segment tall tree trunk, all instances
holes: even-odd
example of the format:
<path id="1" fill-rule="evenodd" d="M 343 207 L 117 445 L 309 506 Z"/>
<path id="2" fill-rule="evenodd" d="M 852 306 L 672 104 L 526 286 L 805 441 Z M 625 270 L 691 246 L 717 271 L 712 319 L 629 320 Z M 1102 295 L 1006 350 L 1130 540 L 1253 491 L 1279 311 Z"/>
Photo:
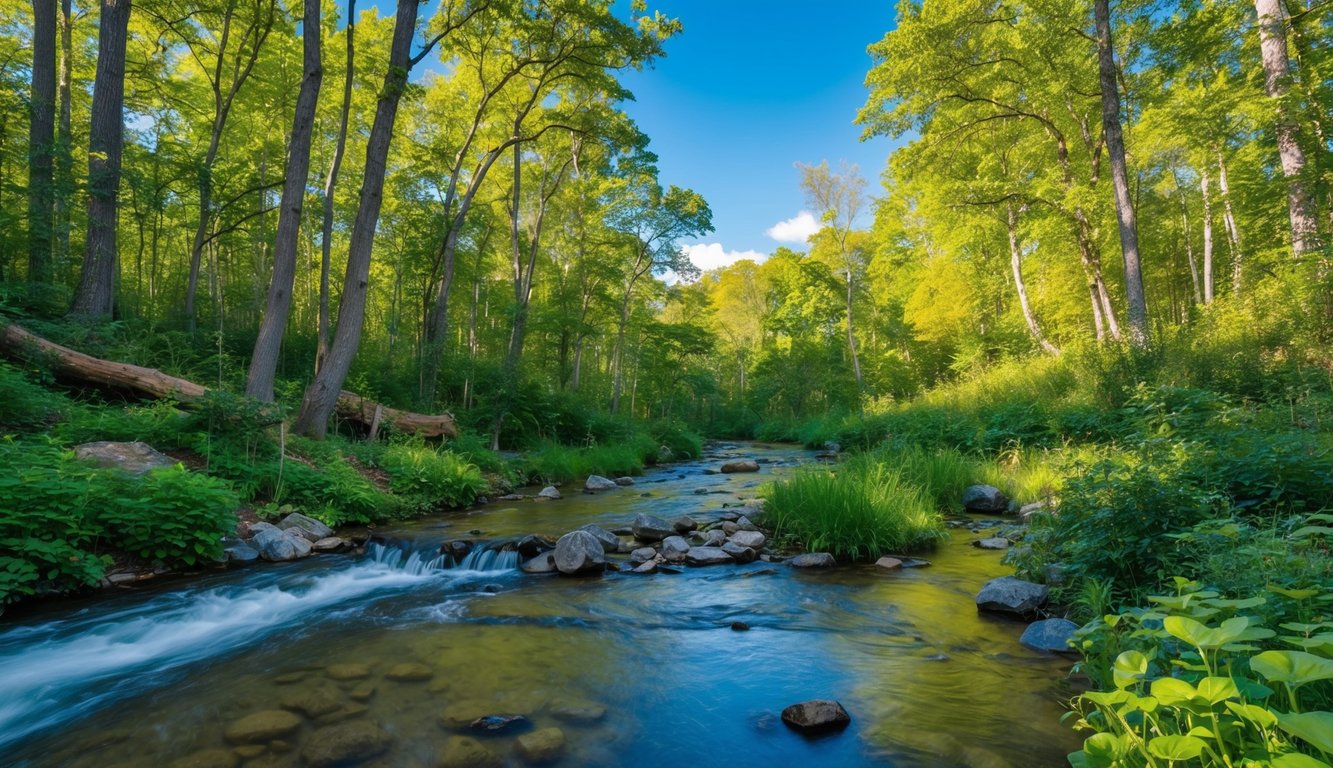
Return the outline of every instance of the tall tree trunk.
<path id="1" fill-rule="evenodd" d="M 1195 254 L 1192 247 L 1191 229 L 1185 192 L 1174 169 L 1172 173 L 1176 184 L 1176 189 L 1181 211 L 1183 240 L 1185 246 L 1188 264 L 1191 274 L 1194 302 L 1201 305 L 1203 301 L 1199 271 Z"/>
<path id="2" fill-rule="evenodd" d="M 1007 228 L 1011 267 L 1016 289 L 1024 319 L 1035 341 L 1049 354 L 1060 355 L 1060 350 L 1045 338 L 1041 331 L 1037 320 L 1030 304 L 1021 270 L 1022 253 L 1018 237 L 1018 212 L 1012 200 L 1007 205 Z"/>
<path id="3" fill-rule="evenodd" d="M 355 0 L 348 0 L 346 60 L 343 95 L 339 126 L 334 155 L 325 181 L 321 235 L 321 260 L 319 294 L 319 309 L 316 353 L 314 371 L 318 373 L 327 354 L 330 325 L 330 299 L 331 243 L 334 214 L 334 194 L 342 160 L 345 150 L 355 70 L 354 42 L 355 38 Z"/>
<path id="4" fill-rule="evenodd" d="M 56 60 L 57 0 L 33 0 L 34 23 L 32 51 L 29 146 L 28 207 L 29 237 L 28 278 L 31 282 L 50 283 L 52 278 L 52 249 L 54 188 L 53 161 L 55 146 Z"/>
<path id="5" fill-rule="evenodd" d="M 862 373 L 857 352 L 855 334 L 853 322 L 854 290 L 854 279 L 851 269 L 846 269 L 844 275 L 846 279 L 847 337 L 848 345 L 857 387 L 858 394 L 862 391 Z"/>
<path id="6" fill-rule="evenodd" d="M 1108 0 L 1095 0 L 1094 5 L 1098 42 L 1103 131 L 1112 171 L 1112 181 L 1124 264 L 1127 311 L 1131 343 L 1142 347 L 1148 343 L 1148 319 L 1138 245 L 1136 215 L 1130 192 L 1122 129 L 1120 122 L 1120 98 L 1117 84 Z"/>
<path id="7" fill-rule="evenodd" d="M 295 277 L 299 230 L 309 169 L 309 158 L 315 114 L 322 80 L 320 0 L 304 0 L 302 25 L 304 72 L 296 103 L 274 246 L 274 262 L 265 310 L 257 336 L 248 373 L 246 394 L 263 402 L 273 401 L 273 383 L 291 304 L 291 295 Z"/>
<path id="8" fill-rule="evenodd" d="M 91 317 L 110 317 L 113 311 L 117 256 L 116 234 L 118 193 L 123 142 L 123 105 L 126 44 L 131 5 L 129 0 L 103 0 L 99 28 L 98 57 L 92 105 L 89 147 L 88 206 L 88 229 L 81 277 L 71 311 L 72 315 Z"/>
<path id="9" fill-rule="evenodd" d="M 1225 160 L 1219 147 L 1214 147 L 1218 166 L 1219 176 L 1218 181 L 1223 203 L 1223 214 L 1230 252 L 1232 257 L 1232 284 L 1233 294 L 1240 295 L 1242 283 L 1242 267 L 1244 260 L 1242 244 L 1233 209 Z"/>
<path id="10" fill-rule="evenodd" d="M 632 296 L 633 284 L 632 282 L 625 292 L 620 311 L 615 346 L 613 351 L 612 368 L 613 388 L 610 409 L 610 413 L 615 416 L 618 412 L 622 391 L 622 372 L 625 340 L 630 314 L 630 304 Z"/>
<path id="11" fill-rule="evenodd" d="M 1274 127 L 1281 166 L 1287 182 L 1289 215 L 1293 252 L 1298 261 L 1320 247 L 1315 206 L 1308 182 L 1304 177 L 1306 158 L 1300 143 L 1299 127 L 1284 99 L 1291 85 L 1291 76 L 1288 59 L 1284 9 L 1280 0 L 1255 0 L 1263 66 L 1265 75 L 1265 91 L 1274 103 Z"/>
<path id="12" fill-rule="evenodd" d="M 293 428 L 297 432 L 320 440 L 326 435 L 329 419 L 358 348 L 363 328 L 374 237 L 381 206 L 388 154 L 399 102 L 406 86 L 410 63 L 410 49 L 415 32 L 418 0 L 398 0 L 389 60 L 370 133 L 358 208 L 351 233 L 343 293 L 340 303 L 338 321 L 332 344 L 323 365 L 304 395 L 300 411 Z"/>
<path id="13" fill-rule="evenodd" d="M 1203 301 L 1205 305 L 1211 304 L 1215 296 L 1213 263 L 1214 253 L 1213 221 L 1210 194 L 1210 179 L 1209 172 L 1205 169 L 1200 171 L 1200 184 L 1202 196 L 1203 216 L 1203 250 L 1202 259 L 1203 281 Z"/>
<path id="14" fill-rule="evenodd" d="M 58 74 L 58 91 L 59 105 L 55 164 L 54 226 L 55 230 L 54 273 L 59 274 L 71 268 L 70 249 L 71 207 L 74 189 L 72 158 L 72 107 L 71 103 L 72 49 L 72 0 L 62 0 L 59 19 L 60 51 Z"/>

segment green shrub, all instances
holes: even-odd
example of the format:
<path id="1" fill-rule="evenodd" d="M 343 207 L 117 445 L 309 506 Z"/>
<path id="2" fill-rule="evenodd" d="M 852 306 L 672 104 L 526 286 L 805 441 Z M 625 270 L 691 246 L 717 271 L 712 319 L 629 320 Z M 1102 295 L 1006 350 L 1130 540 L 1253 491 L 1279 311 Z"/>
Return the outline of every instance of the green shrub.
<path id="1" fill-rule="evenodd" d="M 923 488 L 908 481 L 902 471 L 869 458 L 833 469 L 806 470 L 774 483 L 767 490 L 764 520 L 778 539 L 788 539 L 811 551 L 828 551 L 836 557 L 858 560 L 934 544 L 945 537 L 943 524 L 932 497 Z"/>
<path id="2" fill-rule="evenodd" d="M 162 400 L 140 405 L 99 405 L 80 403 L 70 409 L 66 420 L 56 426 L 53 433 L 62 443 L 73 444 L 106 440 L 115 441 L 143 441 L 161 450 L 191 447 L 196 435 L 190 428 L 191 417 L 169 401 Z"/>
<path id="3" fill-rule="evenodd" d="M 12 430 L 26 432 L 42 429 L 59 419 L 71 406 L 67 399 L 49 391 L 31 380 L 20 369 L 0 361 L 0 432 Z"/>
<path id="4" fill-rule="evenodd" d="M 1177 594 L 1148 597 L 1150 605 L 1096 620 L 1079 631 L 1076 643 L 1085 656 L 1082 666 L 1101 690 L 1082 694 L 1075 702 L 1076 729 L 1093 732 L 1080 752 L 1069 755 L 1071 766 L 1094 768 L 1117 766 L 1263 766 L 1313 768 L 1326 764 L 1308 755 L 1333 753 L 1333 712 L 1326 711 L 1333 698 L 1333 622 L 1311 618 L 1270 625 L 1258 614 L 1270 600 L 1264 593 L 1229 600 L 1188 580 L 1176 578 Z M 1304 594 L 1308 601 L 1322 597 L 1318 588 Z"/>
<path id="5" fill-rule="evenodd" d="M 221 537 L 234 532 L 238 499 L 226 484 L 218 480 L 190 472 L 180 466 L 152 471 L 139 479 L 109 474 L 96 486 L 90 517 L 103 532 L 103 541 L 113 549 L 172 567 L 183 565 L 190 566 L 217 558 L 221 553 Z"/>
<path id="6" fill-rule="evenodd" d="M 681 422 L 663 419 L 652 422 L 649 426 L 649 434 L 657 447 L 664 447 L 668 449 L 667 455 L 673 460 L 682 460 L 698 458 L 702 453 L 703 439 Z M 652 464 L 656 462 L 655 454 Z"/>
<path id="7" fill-rule="evenodd" d="M 380 460 L 380 465 L 390 474 L 390 490 L 411 506 L 421 510 L 464 507 L 469 505 L 489 487 L 476 466 L 447 451 L 439 451 L 424 445 L 399 444 L 387 448 Z"/>

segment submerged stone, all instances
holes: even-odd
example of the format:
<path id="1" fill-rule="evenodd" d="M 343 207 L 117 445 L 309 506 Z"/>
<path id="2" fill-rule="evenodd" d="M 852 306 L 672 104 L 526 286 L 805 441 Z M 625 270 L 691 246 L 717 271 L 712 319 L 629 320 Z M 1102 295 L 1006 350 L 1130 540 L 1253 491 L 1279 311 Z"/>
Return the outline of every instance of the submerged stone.
<path id="1" fill-rule="evenodd" d="M 1076 623 L 1062 618 L 1054 618 L 1037 621 L 1029 625 L 1018 641 L 1027 648 L 1043 652 L 1077 652 L 1070 643 L 1079 627 Z"/>
<path id="2" fill-rule="evenodd" d="M 565 746 L 565 736 L 561 728 L 549 727 L 519 737 L 516 741 L 516 751 L 523 760 L 531 764 L 543 764 L 553 762 L 563 754 Z"/>
<path id="3" fill-rule="evenodd" d="M 322 728 L 311 735 L 300 754 L 304 764 L 313 768 L 331 768 L 335 766 L 353 764 L 382 754 L 390 749 L 393 737 L 373 722 L 358 721 Z"/>
<path id="4" fill-rule="evenodd" d="M 726 462 L 720 467 L 720 471 L 724 474 L 758 472 L 760 468 L 758 462 L 750 459 L 740 459 Z"/>
<path id="5" fill-rule="evenodd" d="M 463 736 L 453 736 L 447 740 L 437 761 L 438 768 L 499 768 L 504 764 L 500 756 L 474 738 Z"/>
<path id="6" fill-rule="evenodd" d="M 424 682 L 435 676 L 432 668 L 424 664 L 412 662 L 405 662 L 393 666 L 384 674 L 387 679 L 400 682 Z"/>
<path id="7" fill-rule="evenodd" d="M 812 700 L 787 706 L 781 713 L 781 720 L 789 727 L 802 733 L 814 735 L 844 729 L 850 722 L 850 716 L 839 702 L 831 700 Z"/>
<path id="8" fill-rule="evenodd" d="M 793 557 L 786 562 L 791 566 L 797 568 L 829 568 L 836 565 L 836 560 L 830 553 L 823 552 L 819 553 L 804 553 Z"/>
<path id="9" fill-rule="evenodd" d="M 978 610 L 1016 614 L 1025 617 L 1033 614 L 1046 604 L 1049 589 L 1045 586 L 1021 580 L 1011 576 L 993 579 L 985 584 L 976 599 Z"/>
<path id="10" fill-rule="evenodd" d="M 470 730 L 489 733 L 512 732 L 531 726 L 530 720 L 522 715 L 485 715 L 470 722 L 468 726 Z"/>
<path id="11" fill-rule="evenodd" d="M 301 726 L 301 719 L 298 715 L 282 710 L 265 710 L 246 716 L 228 726 L 223 734 L 229 742 L 237 744 L 248 744 L 269 742 L 296 731 Z"/>
<path id="12" fill-rule="evenodd" d="M 240 761 L 239 756 L 231 750 L 223 749 L 208 749 L 199 751 L 172 761 L 168 764 L 168 768 L 236 768 Z"/>

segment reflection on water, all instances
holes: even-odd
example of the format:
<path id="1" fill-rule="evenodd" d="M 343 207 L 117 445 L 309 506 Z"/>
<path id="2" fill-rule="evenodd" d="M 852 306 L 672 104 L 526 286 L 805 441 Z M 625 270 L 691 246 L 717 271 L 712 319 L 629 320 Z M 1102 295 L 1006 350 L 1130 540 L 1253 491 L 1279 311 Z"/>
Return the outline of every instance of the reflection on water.
<path id="1" fill-rule="evenodd" d="M 1059 766 L 1078 742 L 1058 724 L 1068 662 L 1037 655 L 1016 644 L 1022 625 L 976 615 L 973 598 L 982 581 L 1004 572 L 996 554 L 974 549 L 960 536 L 932 555 L 933 567 L 892 573 L 861 566 L 810 574 L 763 563 L 644 576 L 614 574 L 592 579 L 523 576 L 495 558 L 449 571 L 406 550 L 356 562 L 331 557 L 220 575 L 183 590 L 102 601 L 0 630 L 0 738 L 7 765 L 45 766 L 182 765 L 298 766 L 322 723 L 374 721 L 392 736 L 392 747 L 370 763 L 379 766 L 436 766 L 446 756 L 446 743 L 477 716 L 524 714 L 535 728 L 560 727 L 566 738 L 564 766 L 764 765 L 769 766 Z M 717 458 L 652 472 L 631 489 L 552 502 L 528 502 L 420 522 L 392 533 L 427 545 L 450 537 L 497 538 L 533 532 L 558 533 L 588 522 L 620 527 L 639 511 L 709 517 L 807 454 L 791 449 L 745 447 L 732 452 L 769 459 L 761 475 L 705 475 Z M 852 714 L 852 726 L 842 734 L 811 741 L 790 733 L 776 717 L 784 705 L 811 698 L 838 698 Z M 284 707 L 307 713 L 299 729 L 239 757 L 228 749 L 222 730 L 247 714 Z M 476 737 L 499 760 L 518 766 L 513 734 Z M 748 623 L 750 631 L 732 631 L 734 620 Z"/>

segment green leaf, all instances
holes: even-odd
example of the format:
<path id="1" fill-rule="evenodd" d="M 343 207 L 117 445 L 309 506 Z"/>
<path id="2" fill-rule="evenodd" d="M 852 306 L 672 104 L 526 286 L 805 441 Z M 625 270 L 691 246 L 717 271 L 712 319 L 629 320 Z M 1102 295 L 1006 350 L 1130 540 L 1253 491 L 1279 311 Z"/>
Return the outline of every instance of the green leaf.
<path id="1" fill-rule="evenodd" d="M 1126 736 L 1103 732 L 1092 735 L 1084 742 L 1083 750 L 1087 755 L 1095 760 L 1102 760 L 1113 761 L 1123 756 L 1129 750 Z"/>
<path id="2" fill-rule="evenodd" d="M 1165 677 L 1153 681 L 1150 688 L 1152 696 L 1156 698 L 1161 705 L 1169 707 L 1192 706 L 1198 703 L 1198 691 L 1188 682 L 1175 678 Z"/>
<path id="3" fill-rule="evenodd" d="M 1156 737 L 1150 740 L 1147 745 L 1148 752 L 1156 757 L 1167 760 L 1192 760 L 1201 754 L 1206 745 L 1203 740 L 1189 735 L 1166 735 Z"/>
<path id="4" fill-rule="evenodd" d="M 1211 704 L 1215 705 L 1225 700 L 1239 697 L 1240 693 L 1235 682 L 1230 677 L 1207 677 L 1199 681 L 1197 686 L 1198 694 Z"/>
<path id="5" fill-rule="evenodd" d="M 1302 740 L 1324 753 L 1333 752 L 1333 712 L 1318 711 L 1298 714 L 1276 713 L 1279 725 L 1286 732 Z"/>
<path id="6" fill-rule="evenodd" d="M 1241 719 L 1254 723 L 1265 730 L 1277 725 L 1277 718 L 1272 712 L 1260 706 L 1227 701 L 1225 705 L 1227 709 Z"/>
<path id="7" fill-rule="evenodd" d="M 1301 753 L 1291 752 L 1279 756 L 1273 759 L 1270 764 L 1271 768 L 1333 768 L 1327 763 L 1323 761 Z"/>
<path id="8" fill-rule="evenodd" d="M 1315 589 L 1287 589 L 1273 585 L 1269 585 L 1265 588 L 1270 592 L 1284 596 L 1292 599 L 1301 600 L 1310 598 L 1321 594 L 1321 590 Z"/>
<path id="9" fill-rule="evenodd" d="M 1127 651 L 1120 654 L 1115 660 L 1112 672 L 1115 686 L 1122 690 L 1138 683 L 1146 676 L 1148 669 L 1148 658 L 1139 651 Z"/>
<path id="10" fill-rule="evenodd" d="M 1296 686 L 1320 680 L 1333 679 L 1333 660 L 1327 659 L 1301 651 L 1274 651 L 1262 652 L 1250 659 L 1251 669 L 1271 682 L 1278 682 Z"/>
<path id="11" fill-rule="evenodd" d="M 1247 617 L 1233 617 L 1222 622 L 1220 626 L 1212 628 L 1190 618 L 1178 616 L 1167 616 L 1163 622 L 1164 629 L 1173 636 L 1202 649 L 1217 649 L 1229 643 L 1244 639 L 1260 639 L 1247 635 L 1251 620 Z"/>

